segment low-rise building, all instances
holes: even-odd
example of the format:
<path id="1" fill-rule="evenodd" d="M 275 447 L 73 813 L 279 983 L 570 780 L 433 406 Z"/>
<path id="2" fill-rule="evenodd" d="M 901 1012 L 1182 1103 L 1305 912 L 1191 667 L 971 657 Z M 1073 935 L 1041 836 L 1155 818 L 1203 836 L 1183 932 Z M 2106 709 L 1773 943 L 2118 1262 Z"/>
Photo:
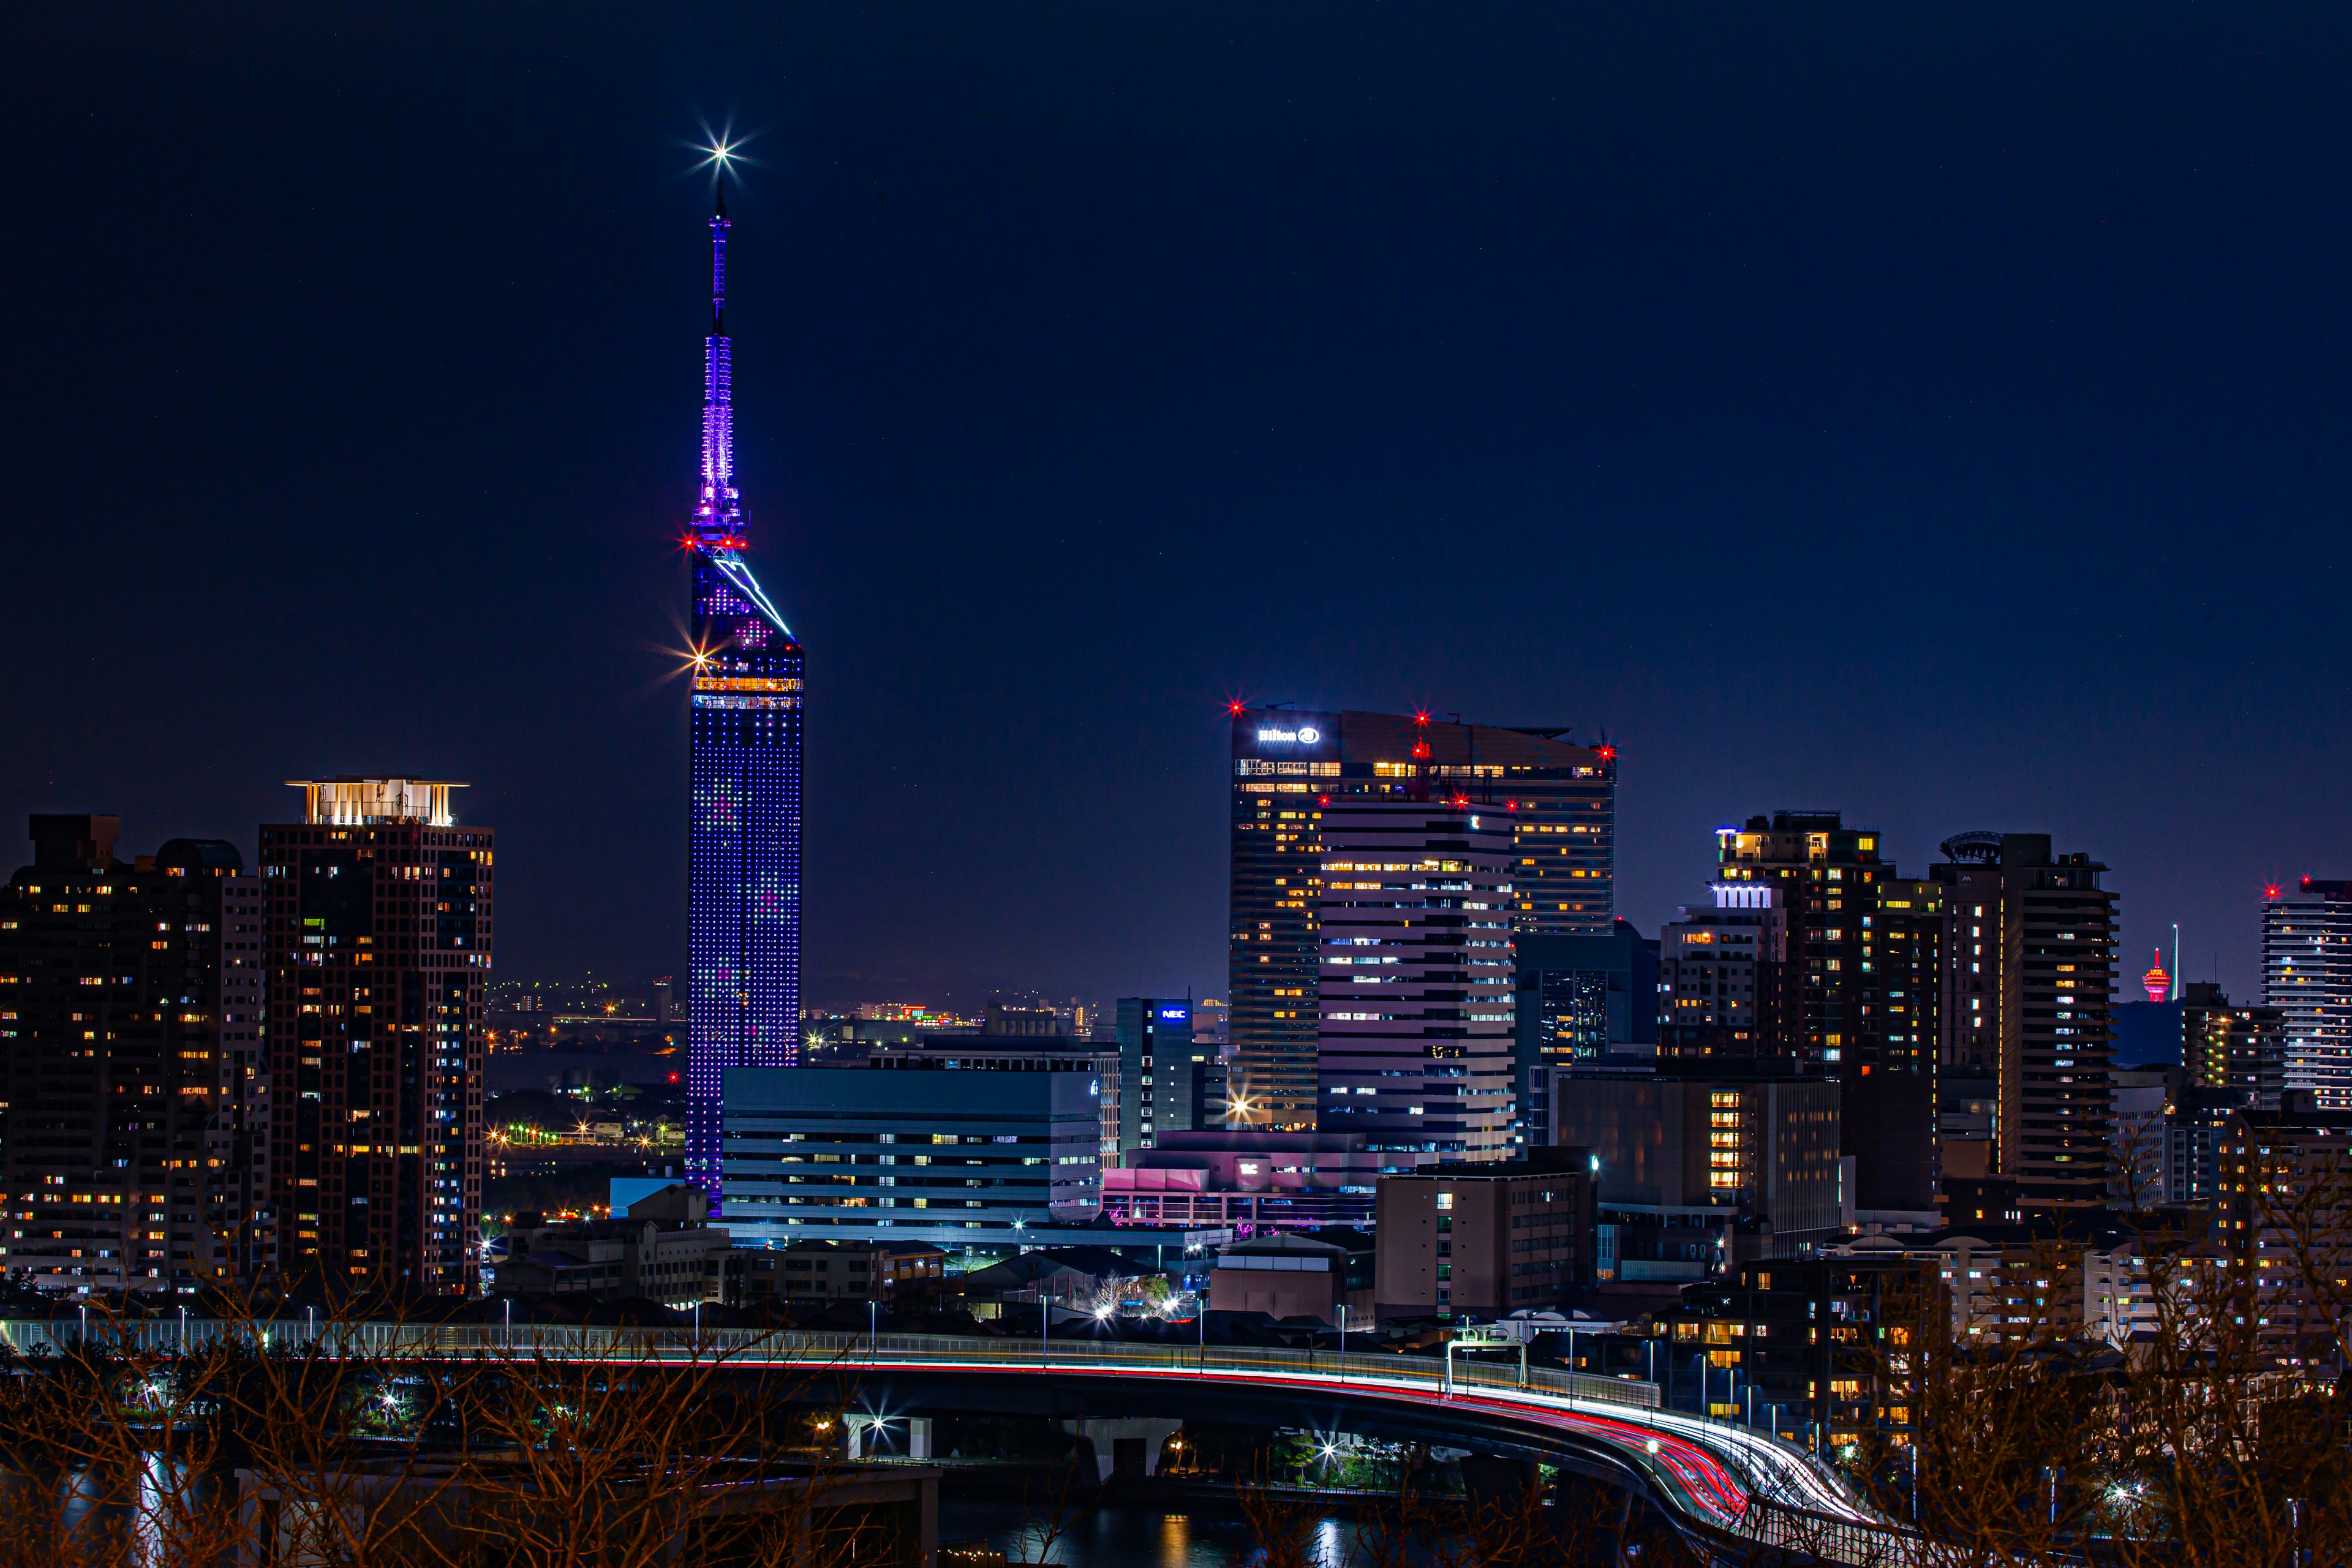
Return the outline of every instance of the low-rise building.
<path id="1" fill-rule="evenodd" d="M 940 1288 L 945 1279 L 945 1252 L 922 1243 L 806 1240 L 778 1249 L 746 1249 L 736 1261 L 746 1271 L 746 1298 L 766 1295 L 786 1301 L 805 1303 L 838 1301 L 889 1303 Z"/>
<path id="2" fill-rule="evenodd" d="M 1446 1163 L 1380 1177 L 1374 1311 L 1381 1318 L 1430 1315 L 1499 1317 L 1519 1309 L 1549 1307 L 1591 1281 L 1594 1252 L 1594 1179 L 1588 1150 L 1557 1144 L 1530 1150 L 1528 1158 L 1503 1162 Z"/>
<path id="3" fill-rule="evenodd" d="M 1372 1237 L 1360 1230 L 1335 1227 L 1313 1233 L 1286 1232 L 1240 1241 L 1220 1249 L 1212 1277 L 1209 1306 L 1218 1311 L 1263 1311 L 1279 1320 L 1309 1318 L 1337 1325 L 1343 1305 L 1357 1321 L 1369 1325 L 1375 1313 L 1376 1247 Z"/>
<path id="4" fill-rule="evenodd" d="M 677 1306 L 721 1299 L 730 1245 L 730 1231 L 706 1223 L 703 1194 L 681 1183 L 639 1199 L 619 1215 L 548 1225 L 526 1217 L 491 1246 L 492 1293 L 509 1298 L 551 1298 L 588 1301 L 641 1298 Z"/>
<path id="5" fill-rule="evenodd" d="M 1118 1223 L 1291 1229 L 1370 1223 L 1382 1160 L 1395 1160 L 1370 1151 L 1365 1134 L 1211 1130 L 1162 1131 L 1156 1148 L 1129 1152 L 1124 1167 L 1103 1173 L 1103 1206 L 1107 1216 Z"/>

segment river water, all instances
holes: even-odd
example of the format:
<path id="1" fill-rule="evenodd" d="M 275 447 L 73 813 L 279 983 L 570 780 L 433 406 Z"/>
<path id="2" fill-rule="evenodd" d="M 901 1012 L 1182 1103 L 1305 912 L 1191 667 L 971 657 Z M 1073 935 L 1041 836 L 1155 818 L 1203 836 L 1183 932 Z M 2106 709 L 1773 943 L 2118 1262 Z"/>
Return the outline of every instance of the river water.
<path id="1" fill-rule="evenodd" d="M 1240 1568 L 1255 1556 L 1255 1542 L 1238 1515 L 1224 1510 L 1188 1512 L 1115 1504 L 1081 1514 L 1055 1543 L 1044 1560 L 1068 1568 Z M 1019 1503 L 942 1499 L 940 1507 L 940 1538 L 943 1543 L 985 1538 L 1016 1562 L 1035 1561 L 1035 1521 Z M 1313 1528 L 1320 1563 L 1337 1568 L 1347 1561 L 1353 1540 L 1352 1525 L 1334 1515 L 1318 1521 Z"/>

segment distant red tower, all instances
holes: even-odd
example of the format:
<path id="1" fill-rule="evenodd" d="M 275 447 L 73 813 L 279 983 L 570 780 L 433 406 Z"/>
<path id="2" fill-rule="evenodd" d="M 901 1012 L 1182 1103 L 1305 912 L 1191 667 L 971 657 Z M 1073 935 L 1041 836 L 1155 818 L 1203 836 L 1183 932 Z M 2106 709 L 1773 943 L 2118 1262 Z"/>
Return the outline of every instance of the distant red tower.
<path id="1" fill-rule="evenodd" d="M 2158 949 L 2153 955 L 2154 961 L 2151 969 L 2143 975 L 2143 984 L 2149 1001 L 2159 1003 L 2168 1001 L 2170 995 L 2171 979 L 2161 964 L 2161 952 Z"/>

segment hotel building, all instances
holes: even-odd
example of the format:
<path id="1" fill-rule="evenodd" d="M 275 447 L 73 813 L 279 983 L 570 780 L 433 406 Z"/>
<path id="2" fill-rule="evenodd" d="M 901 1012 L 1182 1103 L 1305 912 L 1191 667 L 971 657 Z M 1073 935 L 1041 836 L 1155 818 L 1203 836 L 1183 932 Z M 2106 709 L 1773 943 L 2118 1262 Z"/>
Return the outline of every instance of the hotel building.
<path id="1" fill-rule="evenodd" d="M 1571 745 L 1559 730 L 1508 729 L 1402 715 L 1254 709 L 1235 704 L 1231 729 L 1232 811 L 1230 910 L 1231 1126 L 1308 1131 L 1316 1127 L 1318 868 L 1324 809 L 1329 801 L 1400 799 L 1433 791 L 1502 808 L 1512 823 L 1510 923 L 1516 932 L 1606 936 L 1613 928 L 1615 749 Z"/>
<path id="2" fill-rule="evenodd" d="M 1455 797 L 1433 802 L 1340 796 L 1321 808 L 1318 900 L 1318 1123 L 1323 1131 L 1361 1135 L 1391 1169 L 1442 1161 L 1493 1161 L 1508 1156 L 1513 1099 L 1515 970 L 1510 927 L 1514 823 L 1508 812 Z"/>

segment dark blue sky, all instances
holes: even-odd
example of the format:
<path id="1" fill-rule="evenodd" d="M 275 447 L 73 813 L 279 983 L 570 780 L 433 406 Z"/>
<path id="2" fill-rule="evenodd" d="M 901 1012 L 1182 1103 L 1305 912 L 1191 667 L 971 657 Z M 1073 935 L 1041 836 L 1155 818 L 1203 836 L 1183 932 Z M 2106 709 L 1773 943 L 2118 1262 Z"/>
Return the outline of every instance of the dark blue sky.
<path id="1" fill-rule="evenodd" d="M 736 221 L 734 327 L 745 490 L 760 570 L 810 649 L 807 958 L 814 999 L 1223 989 L 1226 695 L 1603 728 L 1622 746 L 1622 910 L 1647 929 L 1703 888 L 1714 826 L 1778 805 L 1843 807 L 1916 868 L 1956 829 L 2045 830 L 2113 866 L 2132 975 L 2177 919 L 2193 975 L 2251 987 L 2261 881 L 2348 873 L 2345 561 L 2352 224 L 2345 14 L 2320 7 L 1630 8 L 1349 4 L 453 7 L 321 21 L 290 8 L 18 7 L 0 26 L 5 181 L 0 826 L 35 810 L 115 810 L 137 848 L 178 833 L 237 837 L 296 807 L 279 781 L 320 772 L 405 771 L 473 781 L 462 810 L 501 832 L 499 965 L 509 977 L 667 971 L 683 950 L 683 571 L 671 544 L 691 499 L 708 184 L 687 175 L 698 120 L 757 133 Z"/>

